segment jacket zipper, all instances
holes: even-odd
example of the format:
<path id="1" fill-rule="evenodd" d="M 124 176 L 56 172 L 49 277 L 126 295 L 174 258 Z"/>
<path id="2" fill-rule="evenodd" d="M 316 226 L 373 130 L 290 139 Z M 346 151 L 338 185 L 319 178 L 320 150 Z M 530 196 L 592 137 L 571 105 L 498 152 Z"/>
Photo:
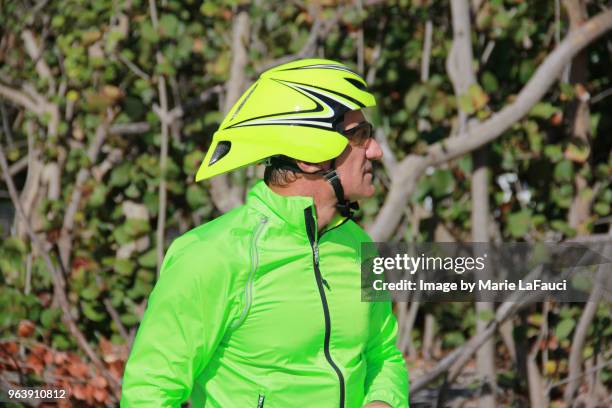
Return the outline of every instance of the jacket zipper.
<path id="1" fill-rule="evenodd" d="M 251 269 L 245 287 L 245 291 L 244 295 L 245 299 L 245 304 L 241 314 L 237 321 L 230 327 L 232 330 L 239 326 L 245 319 L 252 302 L 252 289 L 255 273 L 258 267 L 259 260 L 256 245 L 263 228 L 269 219 L 263 215 L 258 225 L 254 231 L 251 246 Z"/>
<path id="2" fill-rule="evenodd" d="M 324 288 L 323 287 L 324 283 L 319 267 L 319 253 L 318 240 L 316 236 L 312 207 L 308 207 L 305 211 L 306 228 L 313 255 L 313 259 L 315 278 L 319 292 L 323 308 L 325 323 L 324 352 L 326 359 L 337 375 L 340 386 L 340 408 L 344 408 L 345 392 L 345 384 L 342 372 L 332 359 L 330 351 L 331 323 L 329 309 Z"/>

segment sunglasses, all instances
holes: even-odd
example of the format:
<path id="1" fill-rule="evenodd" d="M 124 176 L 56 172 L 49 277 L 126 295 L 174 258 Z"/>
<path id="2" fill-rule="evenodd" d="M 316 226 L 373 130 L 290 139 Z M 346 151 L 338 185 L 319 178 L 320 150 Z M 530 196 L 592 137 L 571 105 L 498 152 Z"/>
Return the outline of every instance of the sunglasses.
<path id="1" fill-rule="evenodd" d="M 373 128 L 372 124 L 366 121 L 362 121 L 356 126 L 350 129 L 339 132 L 343 135 L 348 138 L 351 143 L 356 146 L 363 146 L 367 143 L 369 139 L 373 137 Z"/>

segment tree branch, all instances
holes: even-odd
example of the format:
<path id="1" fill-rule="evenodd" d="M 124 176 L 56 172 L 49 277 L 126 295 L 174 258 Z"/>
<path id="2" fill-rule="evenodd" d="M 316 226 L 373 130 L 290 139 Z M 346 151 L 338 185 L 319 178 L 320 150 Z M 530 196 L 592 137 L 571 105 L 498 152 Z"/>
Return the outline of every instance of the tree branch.
<path id="1" fill-rule="evenodd" d="M 166 209 L 167 203 L 167 184 L 166 175 L 168 156 L 169 132 L 170 123 L 168 116 L 168 102 L 165 76 L 163 74 L 158 76 L 158 96 L 160 103 L 160 108 L 155 111 L 161 122 L 160 163 L 160 181 L 158 189 L 159 202 L 156 235 L 157 273 L 158 277 L 164 257 L 165 237 Z M 149 0 L 149 5 L 152 23 L 154 30 L 159 31 L 157 11 L 155 0 Z M 157 64 L 163 63 L 164 58 L 160 50 L 156 54 Z"/>
<path id="2" fill-rule="evenodd" d="M 0 97 L 3 97 L 8 100 L 29 110 L 39 116 L 40 116 L 46 113 L 50 116 L 48 121 L 47 130 L 49 136 L 56 136 L 58 132 L 59 122 L 59 109 L 57 105 L 48 101 L 48 100 L 40 95 L 30 86 L 24 86 L 25 90 L 32 94 L 31 96 L 2 84 L 0 84 Z"/>
<path id="3" fill-rule="evenodd" d="M 428 166 L 436 166 L 475 150 L 497 138 L 530 111 L 555 81 L 565 65 L 581 50 L 603 34 L 612 28 L 612 10 L 607 10 L 586 22 L 583 26 L 568 35 L 538 68 L 534 75 L 520 92 L 515 101 L 487 120 L 469 129 L 458 137 L 448 138 L 430 146 L 425 155 L 409 155 L 399 164 L 388 196 L 375 221 L 368 230 L 375 241 L 383 241 L 389 238 L 397 226 L 403 214 L 402 209 L 415 188 L 417 181 Z"/>
<path id="4" fill-rule="evenodd" d="M 574 334 L 570 351 L 569 359 L 568 379 L 564 394 L 564 400 L 568 406 L 572 406 L 573 401 L 578 387 L 577 379 L 581 377 L 583 354 L 583 350 L 587 335 L 588 330 L 596 313 L 600 302 L 603 295 L 612 270 L 609 263 L 602 263 L 598 269 L 594 288 L 590 295 L 581 315 Z M 609 244 L 604 246 L 604 250 L 603 259 L 609 259 L 612 255 L 612 245 Z M 608 238 L 612 239 L 612 228 L 609 228 Z"/>
<path id="5" fill-rule="evenodd" d="M 518 295 L 518 291 L 516 295 L 511 296 L 509 300 L 500 305 L 496 312 L 495 317 L 488 325 L 484 331 L 477 333 L 469 340 L 461 346 L 457 348 L 440 360 L 436 366 L 426 374 L 411 383 L 410 392 L 415 393 L 421 390 L 428 384 L 450 369 L 449 377 L 452 378 L 456 376 L 457 370 L 464 366 L 474 353 L 478 350 L 480 346 L 492 336 L 503 322 L 520 310 L 528 305 L 530 301 L 535 301 L 541 294 L 534 292 Z M 525 280 L 530 280 L 541 272 L 541 266 L 537 266 Z"/>
<path id="6" fill-rule="evenodd" d="M 247 10 L 240 10 L 234 17 L 233 21 L 232 38 L 232 61 L 230 71 L 230 75 L 226 87 L 227 91 L 223 108 L 223 112 L 227 114 L 235 102 L 239 99 L 240 95 L 246 87 L 246 83 L 245 68 L 248 62 L 248 57 L 245 45 L 249 36 L 250 26 L 250 19 Z M 215 177 L 210 180 L 211 188 L 211 198 L 217 208 L 222 211 L 226 212 L 242 203 L 242 197 L 241 188 L 231 185 L 230 179 L 227 174 L 222 174 Z"/>
<path id="7" fill-rule="evenodd" d="M 26 51 L 32 60 L 35 64 L 36 70 L 39 75 L 43 78 L 48 79 L 51 90 L 55 90 L 55 81 L 52 74 L 50 69 L 46 62 L 42 56 L 42 52 L 37 44 L 33 34 L 30 30 L 24 30 L 21 35 Z"/>
<path id="8" fill-rule="evenodd" d="M 9 101 L 15 104 L 23 107 L 38 115 L 44 113 L 40 106 L 27 95 L 24 93 L 16 90 L 7 86 L 0 84 L 0 96 Z"/>
<path id="9" fill-rule="evenodd" d="M 470 6 L 467 0 L 451 0 L 451 11 L 453 31 L 453 41 L 451 50 L 446 61 L 446 67 L 454 89 L 458 110 L 459 133 L 465 133 L 468 128 L 468 113 L 463 110 L 459 101 L 460 97 L 468 92 L 470 87 L 478 84 L 472 66 L 473 57 L 471 37 Z M 474 169 L 471 182 L 471 188 L 472 206 L 471 210 L 472 230 L 472 241 L 477 242 L 488 242 L 488 219 L 489 211 L 487 154 L 483 149 L 473 153 Z M 489 338 L 476 352 L 477 375 L 482 383 L 485 391 L 479 400 L 479 408 L 492 408 L 496 406 L 496 391 L 495 356 L 493 339 Z M 476 302 L 476 330 L 478 334 L 487 330 L 487 323 L 478 317 L 485 313 L 492 313 L 494 309 L 492 304 L 487 302 Z M 477 123 L 476 119 L 470 119 L 470 125 Z M 460 369 L 455 372 L 457 376 Z M 449 382 L 455 379 L 451 378 Z"/>
<path id="10" fill-rule="evenodd" d="M 133 123 L 114 124 L 109 127 L 109 133 L 114 134 L 128 135 L 133 134 L 141 134 L 147 132 L 151 130 L 151 125 L 147 122 L 137 122 Z"/>
<path id="11" fill-rule="evenodd" d="M 69 203 L 66 209 L 63 223 L 58 241 L 58 246 L 60 253 L 60 259 L 65 270 L 70 270 L 70 258 L 72 249 L 74 220 L 79 206 L 82 195 L 81 189 L 91 172 L 90 168 L 85 167 L 80 169 L 77 175 Z M 98 126 L 96 130 L 95 135 L 87 151 L 87 156 L 91 165 L 96 162 L 100 150 L 108 134 L 108 128 L 110 123 L 114 117 L 114 113 L 110 113 Z"/>

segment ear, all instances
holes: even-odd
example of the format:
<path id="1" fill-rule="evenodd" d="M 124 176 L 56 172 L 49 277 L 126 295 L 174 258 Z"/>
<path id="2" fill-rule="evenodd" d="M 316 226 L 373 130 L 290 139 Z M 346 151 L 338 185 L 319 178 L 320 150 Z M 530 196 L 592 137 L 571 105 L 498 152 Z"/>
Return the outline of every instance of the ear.
<path id="1" fill-rule="evenodd" d="M 318 172 L 324 170 L 329 170 L 331 166 L 331 161 L 327 161 L 319 163 L 312 163 L 296 160 L 297 166 L 305 173 L 310 174 Z"/>

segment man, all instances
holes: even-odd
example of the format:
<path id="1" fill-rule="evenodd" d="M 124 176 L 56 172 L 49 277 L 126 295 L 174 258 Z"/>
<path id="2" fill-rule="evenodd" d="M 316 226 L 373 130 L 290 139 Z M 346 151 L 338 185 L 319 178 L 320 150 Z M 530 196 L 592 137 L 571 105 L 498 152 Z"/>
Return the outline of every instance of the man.
<path id="1" fill-rule="evenodd" d="M 310 59 L 288 63 L 265 72 L 237 102 L 222 123 L 195 179 L 201 180 L 253 163 L 266 161 L 265 178 L 251 189 L 245 205 L 190 231 L 174 241 L 166 254 L 158 283 L 152 293 L 125 370 L 122 405 L 128 407 L 175 407 L 190 398 L 194 407 L 248 407 L 269 408 L 310 407 L 407 407 L 407 370 L 402 356 L 395 345 L 397 324 L 389 303 L 361 303 L 359 245 L 370 238 L 351 218 L 355 200 L 373 196 L 372 162 L 383 155 L 360 109 L 376 104 L 363 79 L 343 65 L 329 60 Z"/>

